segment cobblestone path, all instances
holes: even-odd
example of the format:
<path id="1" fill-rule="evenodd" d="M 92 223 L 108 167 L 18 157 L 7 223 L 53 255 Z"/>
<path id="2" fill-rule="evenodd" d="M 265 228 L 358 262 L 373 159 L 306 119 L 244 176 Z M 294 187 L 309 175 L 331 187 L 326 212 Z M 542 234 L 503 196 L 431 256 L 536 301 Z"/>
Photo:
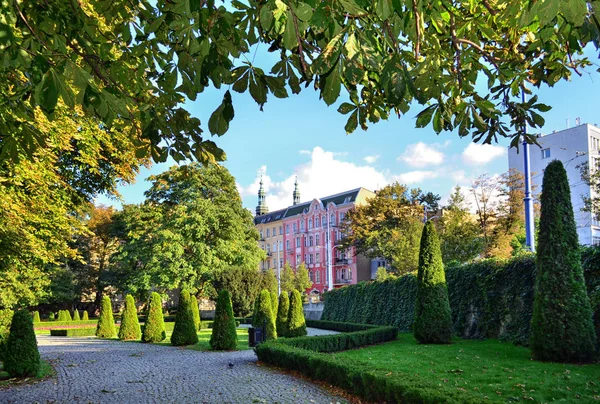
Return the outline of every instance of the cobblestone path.
<path id="1" fill-rule="evenodd" d="M 57 373 L 56 377 L 33 385 L 20 386 L 0 390 L 0 403 L 109 403 L 113 404 L 156 403 L 334 403 L 344 401 L 313 384 L 268 368 L 256 365 L 256 356 L 252 350 L 232 352 L 202 352 L 179 348 L 132 342 L 109 341 L 92 338 L 73 338 L 38 336 L 39 349 L 43 359 L 52 361 Z"/>

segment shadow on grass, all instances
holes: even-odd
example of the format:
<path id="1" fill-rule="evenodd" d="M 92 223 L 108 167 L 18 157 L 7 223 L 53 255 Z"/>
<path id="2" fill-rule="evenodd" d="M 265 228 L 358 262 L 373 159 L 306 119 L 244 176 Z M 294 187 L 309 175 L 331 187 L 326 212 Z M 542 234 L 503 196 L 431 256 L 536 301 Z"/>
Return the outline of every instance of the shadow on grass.
<path id="1" fill-rule="evenodd" d="M 35 377 L 15 378 L 10 378 L 7 372 L 4 371 L 2 363 L 0 361 L 0 389 L 13 387 L 14 386 L 30 384 L 34 384 L 49 378 L 55 375 L 55 371 L 50 362 L 41 359 L 40 367 L 39 371 Z"/>

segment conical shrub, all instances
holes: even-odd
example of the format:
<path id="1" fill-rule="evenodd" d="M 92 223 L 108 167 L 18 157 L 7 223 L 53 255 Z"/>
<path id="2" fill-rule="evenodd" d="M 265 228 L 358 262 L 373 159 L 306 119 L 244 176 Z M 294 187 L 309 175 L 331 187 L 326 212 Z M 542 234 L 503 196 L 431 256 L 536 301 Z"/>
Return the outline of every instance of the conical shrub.
<path id="1" fill-rule="evenodd" d="M 115 325 L 113 316 L 111 300 L 108 296 L 103 296 L 101 306 L 100 314 L 98 322 L 96 332 L 96 336 L 102 338 L 114 338 L 116 333 L 115 329 Z"/>
<path id="2" fill-rule="evenodd" d="M 41 320 L 40 316 L 39 311 L 35 311 L 33 314 L 33 323 L 37 323 L 41 322 Z"/>
<path id="3" fill-rule="evenodd" d="M 64 310 L 64 316 L 65 320 L 63 321 L 73 321 L 73 319 L 72 318 L 69 310 Z"/>
<path id="4" fill-rule="evenodd" d="M 275 315 L 272 310 L 271 303 L 271 296 L 268 290 L 263 289 L 259 295 L 256 303 L 255 312 L 253 316 L 253 327 L 260 328 L 266 323 L 266 335 L 267 339 L 276 339 L 277 335 L 275 321 Z"/>
<path id="5" fill-rule="evenodd" d="M 55 315 L 52 311 L 49 315 L 49 319 L 50 321 L 54 321 L 55 319 Z"/>
<path id="6" fill-rule="evenodd" d="M 193 314 L 191 298 L 189 292 L 184 290 L 180 294 L 179 303 L 173 332 L 171 336 L 171 344 L 175 346 L 192 345 L 198 343 L 197 329 Z"/>
<path id="7" fill-rule="evenodd" d="M 153 292 L 151 295 L 148 312 L 144 326 L 142 337 L 142 342 L 158 342 L 163 341 L 166 337 L 164 322 L 164 317 L 162 305 L 162 300 L 160 296 L 157 292 Z"/>
<path id="8" fill-rule="evenodd" d="M 226 290 L 219 291 L 219 293 L 216 305 L 215 316 L 213 324 L 212 333 L 210 340 L 210 344 L 213 350 L 234 350 L 237 346 L 237 336 L 235 320 L 233 312 L 230 293 Z"/>
<path id="9" fill-rule="evenodd" d="M 138 319 L 135 303 L 133 296 L 127 294 L 125 301 L 125 307 L 121 319 L 121 324 L 118 335 L 119 339 L 124 340 L 137 340 L 141 338 L 141 331 Z"/>
<path id="10" fill-rule="evenodd" d="M 276 319 L 276 316 L 278 312 L 278 296 L 276 292 L 270 291 L 271 302 L 271 306 L 273 313 Z"/>
<path id="11" fill-rule="evenodd" d="M 4 370 L 12 377 L 36 376 L 40 367 L 40 358 L 32 320 L 30 313 L 24 310 L 20 310 L 14 313 L 11 324 L 10 331 L 4 350 L 4 363 L 3 361 Z"/>
<path id="12" fill-rule="evenodd" d="M 419 263 L 417 281 L 417 291 L 415 307 L 415 321 L 413 327 L 413 332 L 416 339 L 421 343 L 446 344 L 451 342 L 452 330 L 452 321 L 444 268 L 443 264 L 439 239 L 433 223 L 429 220 L 423 229 L 420 245 Z"/>
<path id="13" fill-rule="evenodd" d="M 59 310 L 58 313 L 57 317 L 57 321 L 61 322 L 64 321 L 65 321 L 64 312 L 63 310 Z"/>
<path id="14" fill-rule="evenodd" d="M 277 335 L 281 337 L 287 336 L 288 328 L 289 301 L 289 297 L 287 292 L 283 291 L 279 297 L 277 317 L 276 320 L 276 325 Z"/>
<path id="15" fill-rule="evenodd" d="M 293 289 L 291 296 L 288 315 L 288 329 L 286 335 L 288 337 L 294 337 L 305 336 L 307 333 L 305 319 L 303 309 L 303 304 L 302 297 L 299 291 Z"/>
<path id="16" fill-rule="evenodd" d="M 197 299 L 194 294 L 190 294 L 190 299 L 191 307 L 197 331 L 201 329 L 201 320 L 199 312 L 199 307 Z"/>
<path id="17" fill-rule="evenodd" d="M 73 319 L 73 321 L 79 321 L 81 320 L 80 317 L 78 310 L 74 310 Z"/>
<path id="18" fill-rule="evenodd" d="M 591 362 L 594 358 L 596 338 L 592 317 L 592 312 L 584 281 L 583 271 L 581 265 L 578 238 L 571 199 L 569 183 L 565 169 L 560 161 L 553 161 L 545 168 L 542 187 L 540 224 L 537 257 L 537 271 L 533 313 L 531 323 L 531 349 L 534 358 L 543 361 L 566 362 Z"/>
<path id="19" fill-rule="evenodd" d="M 85 310 L 84 309 L 83 314 L 82 320 L 84 321 L 89 320 L 89 316 L 87 310 Z"/>

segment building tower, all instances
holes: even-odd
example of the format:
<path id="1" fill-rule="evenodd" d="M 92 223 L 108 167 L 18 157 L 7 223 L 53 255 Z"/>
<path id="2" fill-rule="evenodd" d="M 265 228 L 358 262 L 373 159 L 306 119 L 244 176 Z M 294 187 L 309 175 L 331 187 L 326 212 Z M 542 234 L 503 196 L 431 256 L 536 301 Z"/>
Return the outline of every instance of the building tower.
<path id="1" fill-rule="evenodd" d="M 293 205 L 296 205 L 300 203 L 300 192 L 298 188 L 298 184 L 297 177 L 296 175 L 295 186 L 295 188 L 293 194 Z"/>
<path id="2" fill-rule="evenodd" d="M 262 176 L 261 175 L 260 186 L 258 193 L 258 204 L 256 207 L 256 215 L 259 216 L 268 213 L 268 208 L 266 202 L 266 197 L 265 192 L 263 186 Z"/>

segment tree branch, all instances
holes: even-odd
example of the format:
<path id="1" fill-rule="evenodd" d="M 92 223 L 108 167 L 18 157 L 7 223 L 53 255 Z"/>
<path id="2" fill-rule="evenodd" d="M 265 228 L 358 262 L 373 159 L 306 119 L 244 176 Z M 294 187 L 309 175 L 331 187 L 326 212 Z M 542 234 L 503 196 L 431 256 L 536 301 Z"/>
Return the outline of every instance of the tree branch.
<path id="1" fill-rule="evenodd" d="M 420 54 L 421 31 L 420 22 L 420 13 L 418 12 L 417 5 L 417 1 L 419 0 L 413 0 L 413 12 L 415 19 L 416 34 L 415 51 L 415 59 L 418 59 Z"/>
<path id="2" fill-rule="evenodd" d="M 493 56 L 486 51 L 479 45 L 474 42 L 467 39 L 462 38 L 458 38 L 455 40 L 459 43 L 467 44 L 471 46 L 477 50 L 483 55 L 486 60 L 492 64 L 493 64 L 496 69 L 499 69 L 498 63 L 496 62 L 501 60 Z"/>

